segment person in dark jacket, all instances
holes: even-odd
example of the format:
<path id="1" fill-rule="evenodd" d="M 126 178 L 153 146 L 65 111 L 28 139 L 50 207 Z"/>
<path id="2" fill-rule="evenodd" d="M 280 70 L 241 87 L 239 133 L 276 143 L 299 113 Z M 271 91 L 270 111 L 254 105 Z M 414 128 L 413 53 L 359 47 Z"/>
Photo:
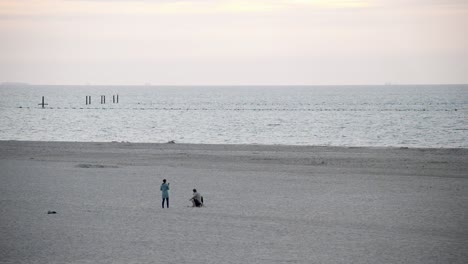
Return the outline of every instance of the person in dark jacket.
<path id="1" fill-rule="evenodd" d="M 199 207 L 203 206 L 203 197 L 198 193 L 196 189 L 193 189 L 193 195 L 191 199 L 188 200 L 192 201 L 193 207 Z"/>

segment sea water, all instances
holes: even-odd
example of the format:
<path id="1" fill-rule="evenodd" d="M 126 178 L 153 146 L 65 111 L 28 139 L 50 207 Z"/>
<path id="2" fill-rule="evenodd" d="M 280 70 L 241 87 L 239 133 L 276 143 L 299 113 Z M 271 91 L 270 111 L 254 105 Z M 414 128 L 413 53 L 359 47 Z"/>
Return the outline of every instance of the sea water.
<path id="1" fill-rule="evenodd" d="M 467 119 L 468 85 L 420 85 L 414 86 L 400 85 L 364 86 L 148 86 L 61 86 L 4 84 L 0 86 L 0 140 L 123 142 L 147 142 L 164 143 L 170 141 L 179 143 L 230 144 L 279 144 L 286 145 L 429 147 L 468 148 L 468 123 Z M 91 96 L 91 104 L 86 104 L 86 96 Z M 46 105 L 42 109 L 42 96 L 44 96 Z M 105 96 L 105 105 L 100 99 Z"/>

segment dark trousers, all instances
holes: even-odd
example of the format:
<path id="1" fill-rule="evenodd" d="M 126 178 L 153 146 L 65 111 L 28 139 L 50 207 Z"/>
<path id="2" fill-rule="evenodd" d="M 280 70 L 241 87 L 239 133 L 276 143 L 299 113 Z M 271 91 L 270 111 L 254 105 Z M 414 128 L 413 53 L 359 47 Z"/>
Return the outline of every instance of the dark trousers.
<path id="1" fill-rule="evenodd" d="M 162 203 L 162 208 L 164 208 L 164 203 L 166 200 L 167 208 L 169 208 L 169 198 L 163 198 Z"/>

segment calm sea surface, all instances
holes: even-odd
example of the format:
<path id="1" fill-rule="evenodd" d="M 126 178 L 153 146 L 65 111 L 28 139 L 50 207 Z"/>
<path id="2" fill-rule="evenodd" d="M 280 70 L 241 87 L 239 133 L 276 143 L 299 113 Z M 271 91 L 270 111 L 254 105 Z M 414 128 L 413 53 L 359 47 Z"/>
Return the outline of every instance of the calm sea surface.
<path id="1" fill-rule="evenodd" d="M 46 86 L 2 85 L 0 89 L 0 140 L 69 141 L 93 141 L 166 142 L 173 140 L 178 143 L 239 144 L 275 144 L 300 145 L 425 147 L 441 147 L 468 148 L 468 85 L 410 86 L 397 85 L 385 86 L 252 86 L 232 87 L 226 86 L 210 87 L 116 86 Z M 39 104 L 43 95 L 47 104 L 43 110 Z M 86 96 L 92 96 L 91 104 L 86 106 Z M 113 95 L 119 95 L 119 103 L 113 103 Z M 106 103 L 101 105 L 101 95 L 106 95 Z"/>

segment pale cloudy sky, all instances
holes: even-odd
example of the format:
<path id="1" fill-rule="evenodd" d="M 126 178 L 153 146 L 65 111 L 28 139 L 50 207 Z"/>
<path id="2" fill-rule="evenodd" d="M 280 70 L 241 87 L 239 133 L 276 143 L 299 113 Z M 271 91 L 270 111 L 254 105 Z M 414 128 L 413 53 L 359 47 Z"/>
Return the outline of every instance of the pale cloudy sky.
<path id="1" fill-rule="evenodd" d="M 387 82 L 398 83 L 468 83 L 468 0 L 206 0 L 0 0 L 0 82 L 17 81 L 41 84 L 160 84 L 203 85 L 230 84 L 234 85 L 251 84 L 382 84 Z"/>

